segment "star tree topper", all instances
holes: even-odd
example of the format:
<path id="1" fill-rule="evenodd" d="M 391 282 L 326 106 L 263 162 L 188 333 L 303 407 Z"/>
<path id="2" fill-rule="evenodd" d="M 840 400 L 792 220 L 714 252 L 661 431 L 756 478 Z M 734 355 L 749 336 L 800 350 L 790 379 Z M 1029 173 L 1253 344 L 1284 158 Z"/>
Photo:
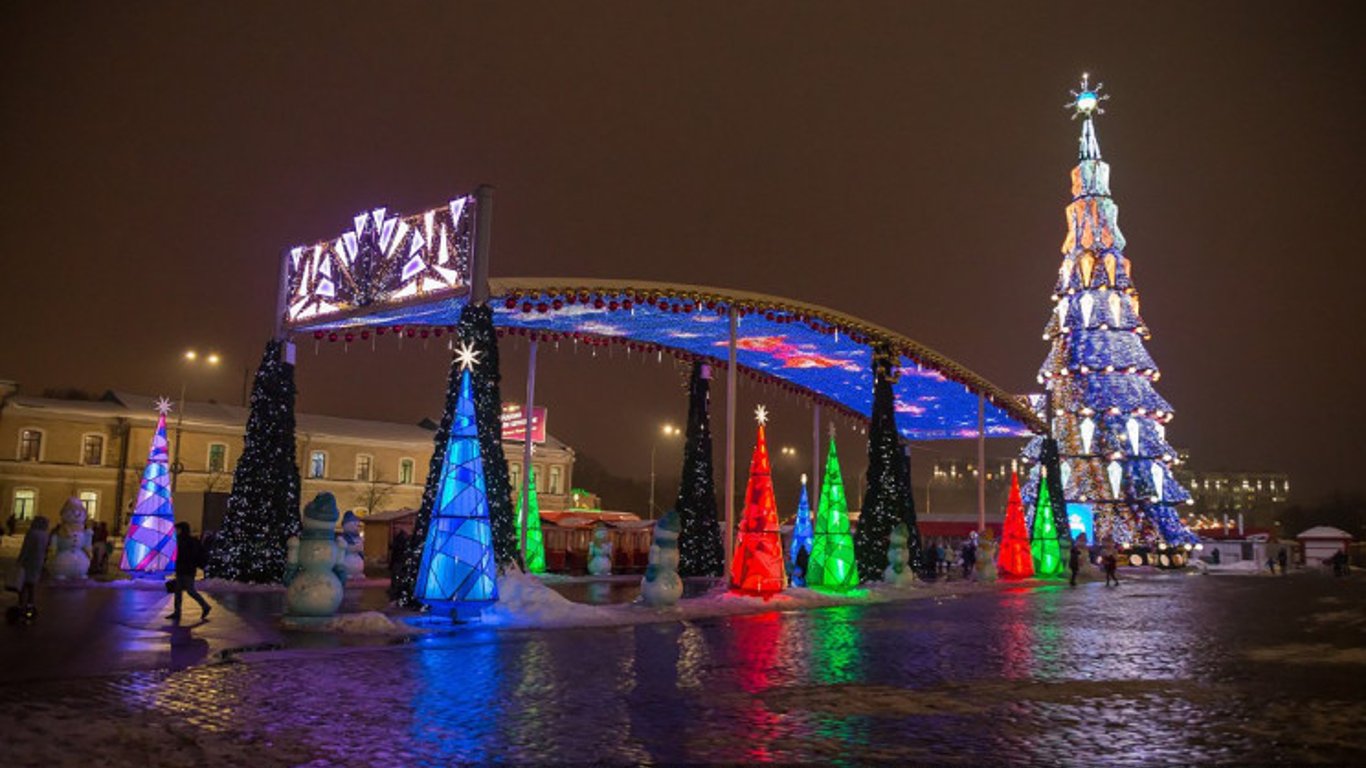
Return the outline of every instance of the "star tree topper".
<path id="1" fill-rule="evenodd" d="M 757 423 L 761 426 L 766 424 L 768 419 L 768 413 L 766 407 L 763 405 L 758 405 L 755 410 L 755 416 Z"/>
<path id="2" fill-rule="evenodd" d="M 169 398 L 162 396 L 156 402 L 156 410 L 163 416 L 167 415 L 172 411 L 174 406 Z"/>
<path id="3" fill-rule="evenodd" d="M 456 352 L 455 358 L 459 364 L 462 371 L 467 370 L 472 370 L 478 363 L 479 352 L 475 350 L 473 344 L 466 342 L 462 342 Z"/>
<path id="4" fill-rule="evenodd" d="M 1099 94 L 1103 87 L 1103 83 L 1098 83 L 1094 89 L 1089 86 L 1089 73 L 1083 73 L 1079 86 L 1081 90 L 1070 90 L 1073 100 L 1064 106 L 1073 110 L 1073 120 L 1078 116 L 1089 118 L 1095 115 L 1104 114 L 1104 110 L 1099 104 L 1111 97 L 1107 94 Z"/>

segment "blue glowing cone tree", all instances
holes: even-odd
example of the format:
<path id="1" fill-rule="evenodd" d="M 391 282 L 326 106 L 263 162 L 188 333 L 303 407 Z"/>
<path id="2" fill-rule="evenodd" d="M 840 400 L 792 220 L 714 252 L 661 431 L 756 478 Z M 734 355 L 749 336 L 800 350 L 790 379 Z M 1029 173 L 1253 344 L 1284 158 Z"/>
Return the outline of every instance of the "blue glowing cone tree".
<path id="1" fill-rule="evenodd" d="M 828 452 L 816 510 L 813 534 L 813 547 L 806 574 L 806 585 L 812 588 L 842 591 L 855 588 L 859 580 L 847 501 L 832 427 Z"/>
<path id="2" fill-rule="evenodd" d="M 529 504 L 525 504 L 526 499 L 519 501 L 516 516 L 516 533 L 520 543 L 522 532 L 522 522 L 523 506 L 526 506 L 527 526 L 525 564 L 527 572 L 535 574 L 543 573 L 547 570 L 544 543 L 534 470 L 528 477 L 528 490 Z"/>
<path id="3" fill-rule="evenodd" d="M 793 529 L 789 550 L 788 572 L 793 586 L 805 586 L 805 571 L 813 548 L 814 540 L 812 519 L 807 487 L 807 478 L 803 473 L 801 491 L 796 514 L 794 518 Z M 805 563 L 803 563 L 803 553 L 805 553 Z"/>
<path id="4" fill-rule="evenodd" d="M 474 362 L 472 350 L 467 346 L 462 351 L 462 369 L 457 403 L 441 467 L 435 500 L 423 544 L 414 595 L 417 599 L 432 609 L 449 612 L 459 618 L 477 616 L 479 610 L 497 600 L 496 563 L 483 464 L 472 391 L 470 368 Z"/>
<path id="5" fill-rule="evenodd" d="M 1052 502 L 1070 517 L 1091 518 L 1094 528 L 1093 541 L 1110 538 L 1122 545 L 1162 542 L 1175 545 L 1194 543 L 1196 538 L 1180 519 L 1177 506 L 1190 502 L 1190 494 L 1171 476 L 1178 454 L 1166 441 L 1165 426 L 1173 416 L 1173 408 L 1153 388 L 1161 374 L 1143 344 L 1151 335 L 1139 312 L 1139 300 L 1110 188 L 1110 168 L 1102 159 L 1093 121 L 1106 97 L 1084 77 L 1070 107 L 1082 121 L 1078 164 L 1071 173 L 1071 201 L 1066 209 L 1067 234 L 1062 247 L 1063 259 L 1052 298 L 1055 304 L 1043 336 L 1052 346 L 1038 376 L 1046 391 L 1043 406 L 1059 450 L 1059 475 Z M 1037 436 L 1025 449 L 1024 458 L 1033 464 L 1023 494 L 1027 508 L 1039 509 L 1041 462 L 1045 438 Z"/>
<path id="6" fill-rule="evenodd" d="M 142 478 L 135 507 L 130 520 L 120 567 L 131 574 L 160 575 L 174 570 L 176 557 L 176 543 L 172 500 L 169 482 L 168 444 L 166 432 L 166 415 L 170 408 L 170 402 L 163 398 L 157 403 L 160 413 Z"/>

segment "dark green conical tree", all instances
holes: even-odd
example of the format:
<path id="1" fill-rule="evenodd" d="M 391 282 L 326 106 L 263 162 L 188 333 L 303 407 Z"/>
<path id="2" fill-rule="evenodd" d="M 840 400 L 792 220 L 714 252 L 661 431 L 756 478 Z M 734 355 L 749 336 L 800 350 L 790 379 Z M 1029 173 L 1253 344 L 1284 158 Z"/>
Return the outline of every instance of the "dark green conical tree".
<path id="1" fill-rule="evenodd" d="M 701 362 L 694 362 L 689 387 L 689 410 L 681 484 L 675 506 L 680 518 L 679 554 L 680 558 L 678 571 L 681 576 L 722 576 L 724 569 L 724 552 L 719 522 L 713 476 L 712 442 L 709 424 L 709 367 Z"/>
<path id="2" fill-rule="evenodd" d="M 921 566 L 921 552 L 910 485 L 909 464 L 895 423 L 895 402 L 892 388 L 896 359 L 893 353 L 878 350 L 874 364 L 874 394 L 869 431 L 867 482 L 854 542 L 858 572 L 863 581 L 880 580 L 886 567 L 891 530 L 899 523 L 906 523 L 909 533 L 910 566 L 918 571 Z"/>
<path id="3" fill-rule="evenodd" d="M 1052 513 L 1054 530 L 1059 540 L 1062 551 L 1062 561 L 1066 563 L 1072 543 L 1062 480 L 1060 456 L 1057 442 L 1052 436 L 1046 436 L 1042 441 L 1040 452 L 1040 465 L 1048 468 L 1043 479 L 1047 487 Z"/>
<path id="4" fill-rule="evenodd" d="M 491 307 L 468 304 L 463 308 L 457 328 L 458 343 L 471 345 L 478 356 L 471 377 L 495 556 L 500 565 L 521 562 L 512 494 L 506 460 L 502 446 L 500 380 L 498 346 Z M 454 356 L 451 362 L 445 406 L 439 426 L 434 436 L 434 446 L 421 505 L 416 516 L 410 546 L 401 566 L 392 577 L 390 597 L 403 607 L 420 608 L 422 604 L 414 593 L 421 565 L 422 553 L 439 484 L 442 465 L 459 395 L 461 368 Z"/>
<path id="5" fill-rule="evenodd" d="M 294 405 L 296 394 L 293 365 L 286 358 L 286 341 L 274 338 L 267 345 L 254 381 L 242 455 L 236 466 L 227 510 L 205 570 L 209 577 L 249 583 L 273 583 L 282 581 L 286 562 L 286 541 L 300 531 L 300 478 L 296 458 Z"/>

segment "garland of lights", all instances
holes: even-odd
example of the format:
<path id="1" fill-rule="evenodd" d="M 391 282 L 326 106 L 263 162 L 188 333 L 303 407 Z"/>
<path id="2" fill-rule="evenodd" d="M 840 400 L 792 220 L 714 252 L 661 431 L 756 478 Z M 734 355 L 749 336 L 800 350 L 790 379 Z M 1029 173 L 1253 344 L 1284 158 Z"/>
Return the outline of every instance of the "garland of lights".
<path id="1" fill-rule="evenodd" d="M 251 583 L 277 583 L 282 581 L 286 564 L 286 541 L 302 530 L 299 515 L 300 479 L 296 456 L 294 403 L 296 395 L 293 365 L 286 358 L 286 341 L 276 339 L 268 342 L 254 381 L 242 455 L 235 469 L 228 507 L 205 570 L 209 577 Z"/>
<path id="2" fill-rule="evenodd" d="M 528 314 L 543 314 L 580 304 L 609 312 L 630 312 L 643 305 L 678 316 L 707 311 L 725 317 L 734 308 L 738 317 L 758 316 L 776 324 L 803 324 L 813 331 L 837 337 L 843 335 L 856 343 L 883 349 L 896 358 L 904 357 L 923 367 L 932 368 L 946 378 L 981 394 L 991 403 L 1029 427 L 1042 432 L 1043 422 L 1024 403 L 939 353 L 891 331 L 829 309 L 758 295 L 737 296 L 701 290 L 592 285 L 557 287 L 509 286 L 505 280 L 502 294 L 489 299 L 505 309 Z M 660 345 L 580 332 L 539 331 L 521 328 L 498 330 L 499 335 L 518 335 L 539 341 L 570 341 L 597 348 L 623 344 L 628 350 L 652 353 L 668 352 L 681 360 L 702 360 L 724 369 L 723 361 L 667 348 Z M 315 341 L 350 343 L 376 340 L 388 336 L 400 339 L 434 340 L 457 330 L 452 325 L 398 324 L 387 326 L 312 331 Z M 777 378 L 755 373 L 752 378 L 765 380 L 785 391 L 802 392 L 854 418 L 866 421 L 867 417 L 846 407 Z"/>

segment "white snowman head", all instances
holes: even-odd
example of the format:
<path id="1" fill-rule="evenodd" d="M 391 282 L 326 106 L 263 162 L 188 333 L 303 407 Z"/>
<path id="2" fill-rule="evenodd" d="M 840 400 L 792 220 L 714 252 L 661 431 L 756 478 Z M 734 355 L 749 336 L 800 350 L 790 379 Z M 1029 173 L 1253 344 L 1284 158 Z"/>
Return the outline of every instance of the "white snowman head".
<path id="1" fill-rule="evenodd" d="M 64 504 L 60 511 L 60 516 L 66 531 L 69 534 L 78 532 L 84 529 L 88 513 L 82 502 L 77 497 L 71 497 Z"/>

